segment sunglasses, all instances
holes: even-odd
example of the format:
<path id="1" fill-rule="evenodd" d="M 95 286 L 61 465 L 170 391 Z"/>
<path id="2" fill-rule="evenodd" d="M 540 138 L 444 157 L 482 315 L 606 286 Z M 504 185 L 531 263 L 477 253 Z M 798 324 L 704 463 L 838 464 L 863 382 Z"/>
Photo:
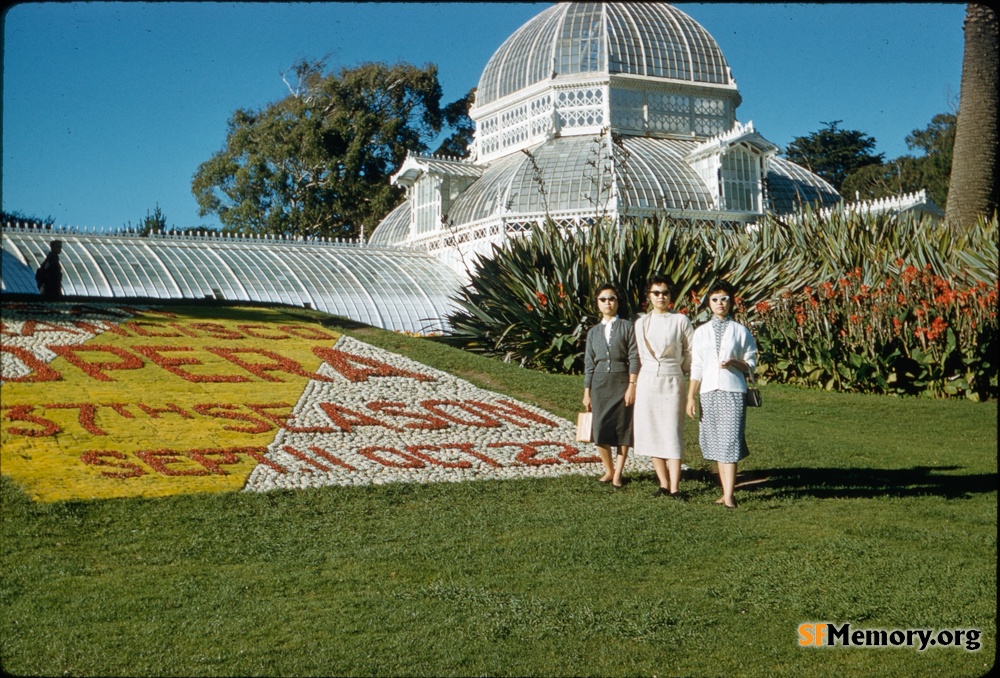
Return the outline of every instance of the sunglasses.
<path id="1" fill-rule="evenodd" d="M 664 290 L 665 291 L 657 290 L 652 290 L 651 289 L 650 294 L 657 297 L 664 296 L 669 296 L 669 292 Z"/>
<path id="2" fill-rule="evenodd" d="M 730 296 L 717 296 L 715 297 L 711 297 L 710 300 L 713 303 L 724 303 L 730 300 Z"/>
<path id="3" fill-rule="evenodd" d="M 617 301 L 617 297 L 615 296 L 612 296 L 608 297 L 599 297 L 598 300 L 600 302 L 608 303 Z"/>

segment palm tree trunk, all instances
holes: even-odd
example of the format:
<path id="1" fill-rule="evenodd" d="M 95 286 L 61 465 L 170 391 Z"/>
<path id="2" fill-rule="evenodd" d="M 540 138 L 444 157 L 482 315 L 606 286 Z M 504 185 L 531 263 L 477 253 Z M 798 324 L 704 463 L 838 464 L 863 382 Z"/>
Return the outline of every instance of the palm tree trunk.
<path id="1" fill-rule="evenodd" d="M 946 219 L 955 231 L 973 228 L 980 216 L 991 218 L 997 209 L 998 151 L 1000 151 L 998 119 L 998 24 L 996 12 L 984 4 L 968 3 L 963 29 L 965 37 L 959 108 L 949 191 L 946 207 Z"/>

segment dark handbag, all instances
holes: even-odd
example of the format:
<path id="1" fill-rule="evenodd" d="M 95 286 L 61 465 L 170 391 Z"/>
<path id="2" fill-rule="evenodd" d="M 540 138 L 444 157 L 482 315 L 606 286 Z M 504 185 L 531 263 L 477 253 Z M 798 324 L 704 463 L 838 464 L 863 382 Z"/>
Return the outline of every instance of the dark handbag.
<path id="1" fill-rule="evenodd" d="M 760 392 L 756 387 L 753 373 L 752 371 L 748 373 L 749 381 L 744 397 L 746 407 L 762 407 L 762 397 Z"/>

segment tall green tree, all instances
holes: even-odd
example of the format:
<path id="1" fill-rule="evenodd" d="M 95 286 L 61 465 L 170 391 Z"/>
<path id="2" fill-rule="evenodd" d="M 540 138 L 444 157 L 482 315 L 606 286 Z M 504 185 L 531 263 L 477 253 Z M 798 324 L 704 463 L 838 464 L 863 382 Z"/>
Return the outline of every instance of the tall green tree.
<path id="1" fill-rule="evenodd" d="M 475 99 L 476 88 L 472 88 L 464 97 L 449 104 L 443 108 L 444 124 L 455 131 L 446 138 L 436 150 L 434 154 L 447 155 L 460 158 L 468 158 L 470 154 L 470 148 L 474 138 L 475 124 L 468 113 Z"/>
<path id="2" fill-rule="evenodd" d="M 911 151 L 917 151 L 918 155 L 905 155 L 885 163 L 867 165 L 851 173 L 845 180 L 841 188 L 842 194 L 849 200 L 859 199 L 866 200 L 887 197 L 925 189 L 932 200 L 938 205 L 943 207 L 947 200 L 955 134 L 956 115 L 949 113 L 935 115 L 928 127 L 921 130 L 913 130 L 904 140 Z"/>
<path id="3" fill-rule="evenodd" d="M 959 107 L 951 179 L 951 187 L 946 208 L 946 220 L 955 229 L 965 229 L 973 227 L 981 216 L 989 218 L 995 214 L 998 204 L 998 156 L 1000 152 L 1000 126 L 998 122 L 998 108 L 1000 101 L 998 94 L 998 61 L 1000 57 L 997 16 L 995 10 L 984 4 L 968 3 L 964 25 L 964 49 Z"/>
<path id="4" fill-rule="evenodd" d="M 808 169 L 828 181 L 836 190 L 840 191 L 845 180 L 852 173 L 865 166 L 881 164 L 884 160 L 884 154 L 873 153 L 876 143 L 875 139 L 860 131 L 838 129 L 839 121 L 823 122 L 826 127 L 805 137 L 797 137 L 788 145 L 783 154 L 787 159 Z"/>
<path id="5" fill-rule="evenodd" d="M 353 237 L 363 225 L 370 228 L 402 199 L 402 191 L 390 185 L 388 178 L 405 158 L 407 151 L 427 151 L 427 144 L 442 128 L 441 91 L 435 65 L 418 68 L 408 64 L 365 63 L 355 68 L 341 68 L 337 73 L 325 73 L 323 60 L 297 63 L 291 71 L 293 82 L 285 81 L 291 91 L 287 97 L 258 111 L 238 109 L 230 119 L 225 147 L 198 168 L 191 185 L 202 217 L 215 212 L 226 230 L 308 236 Z"/>

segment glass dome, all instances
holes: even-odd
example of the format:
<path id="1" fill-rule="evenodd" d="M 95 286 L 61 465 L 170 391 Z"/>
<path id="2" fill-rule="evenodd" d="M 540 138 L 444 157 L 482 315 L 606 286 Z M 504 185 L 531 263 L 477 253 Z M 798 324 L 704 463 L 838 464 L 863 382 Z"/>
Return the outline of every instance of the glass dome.
<path id="1" fill-rule="evenodd" d="M 685 13 L 670 5 L 659 3 L 558 3 L 531 19 L 502 44 L 485 67 L 476 93 L 476 107 L 482 107 L 540 82 L 587 74 L 621 74 L 730 87 L 735 87 L 729 67 L 717 43 L 706 30 Z"/>
<path id="2" fill-rule="evenodd" d="M 742 101 L 727 61 L 713 37 L 688 15 L 667 3 L 567 3 L 551 5 L 519 28 L 493 54 L 481 76 L 474 106 L 468 111 L 476 128 L 468 161 L 453 161 L 446 167 L 432 157 L 409 156 L 391 180 L 407 190 L 407 201 L 384 219 L 371 238 L 381 245 L 407 246 L 435 252 L 444 260 L 457 261 L 448 248 L 471 249 L 526 231 L 550 215 L 560 226 L 577 227 L 603 215 L 622 220 L 670 216 L 704 226 L 727 227 L 753 223 L 765 213 L 792 214 L 806 204 L 826 208 L 842 200 L 836 190 L 820 177 L 777 156 L 780 149 L 757 132 L 752 122 L 740 123 L 735 113 Z"/>

